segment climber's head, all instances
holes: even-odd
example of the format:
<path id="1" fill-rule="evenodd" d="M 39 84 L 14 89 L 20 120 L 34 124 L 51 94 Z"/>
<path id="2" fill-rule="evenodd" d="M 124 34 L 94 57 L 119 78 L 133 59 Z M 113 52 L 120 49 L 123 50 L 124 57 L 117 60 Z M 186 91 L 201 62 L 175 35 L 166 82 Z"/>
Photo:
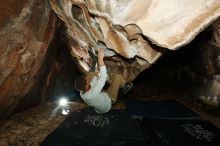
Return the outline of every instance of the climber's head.
<path id="1" fill-rule="evenodd" d="M 76 78 L 75 81 L 74 86 L 75 84 L 75 89 L 79 90 L 80 91 L 86 92 L 89 91 L 90 87 L 91 88 L 89 81 L 83 76 L 80 76 Z"/>

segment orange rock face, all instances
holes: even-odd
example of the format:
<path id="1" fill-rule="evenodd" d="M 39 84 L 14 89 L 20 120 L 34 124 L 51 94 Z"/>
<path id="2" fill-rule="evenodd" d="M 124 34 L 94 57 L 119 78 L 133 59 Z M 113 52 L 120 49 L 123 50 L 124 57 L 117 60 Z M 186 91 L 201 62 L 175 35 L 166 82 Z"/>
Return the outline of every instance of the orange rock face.
<path id="1" fill-rule="evenodd" d="M 123 26 L 114 23 L 114 19 L 115 17 L 111 15 L 111 11 L 114 9 L 113 5 L 109 5 L 106 1 L 94 1 L 90 0 L 86 1 L 70 0 L 50 0 L 51 6 L 54 11 L 60 19 L 64 22 L 66 30 L 65 34 L 68 45 L 72 55 L 83 72 L 85 72 L 89 70 L 91 63 L 91 58 L 87 50 L 91 50 L 95 52 L 99 50 L 100 47 L 105 48 L 105 54 L 106 58 L 105 61 L 109 72 L 114 73 L 118 73 L 123 74 L 124 79 L 124 83 L 130 82 L 134 80 L 138 75 L 141 72 L 145 69 L 151 66 L 162 54 L 155 49 L 150 45 L 146 39 L 142 34 L 142 30 L 138 26 L 134 24 L 130 24 Z"/>
<path id="2" fill-rule="evenodd" d="M 125 83 L 132 81 L 136 78 L 139 73 L 148 68 L 163 54 L 150 44 L 148 40 L 149 40 L 159 46 L 173 50 L 177 49 L 193 40 L 197 34 L 206 28 L 211 23 L 220 16 L 220 0 L 211 0 L 207 1 L 203 0 L 194 1 L 176 0 L 163 0 L 159 1 L 155 0 L 97 0 L 87 0 L 83 1 L 77 0 L 50 0 L 51 7 L 57 15 L 64 23 L 66 29 L 65 33 L 69 47 L 73 57 L 75 58 L 81 69 L 84 72 L 89 70 L 91 63 L 91 59 L 88 53 L 88 50 L 96 51 L 101 47 L 105 48 L 106 55 L 106 62 L 109 72 L 117 72 L 123 74 Z"/>
<path id="3" fill-rule="evenodd" d="M 7 115 L 11 113 L 23 96 L 29 93 L 34 87 L 39 79 L 41 75 L 41 68 L 45 61 L 50 42 L 52 41 L 55 31 L 56 22 L 56 18 L 51 9 L 48 1 L 42 0 L 21 0 L 23 1 L 8 0 L 6 1 L 0 0 L 0 10 L 1 8 L 0 17 L 0 116 Z"/>

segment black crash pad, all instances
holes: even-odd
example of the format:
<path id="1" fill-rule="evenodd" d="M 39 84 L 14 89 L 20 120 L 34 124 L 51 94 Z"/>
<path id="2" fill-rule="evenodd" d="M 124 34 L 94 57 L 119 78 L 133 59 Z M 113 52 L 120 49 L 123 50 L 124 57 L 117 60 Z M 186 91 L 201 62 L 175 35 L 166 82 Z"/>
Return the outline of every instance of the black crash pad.
<path id="1" fill-rule="evenodd" d="M 129 113 L 132 117 L 144 118 L 148 118 L 153 119 L 151 118 L 160 119 L 197 119 L 200 117 L 196 113 L 187 108 L 183 105 L 173 100 L 159 101 L 152 101 L 134 100 L 126 100 L 125 103 Z"/>
<path id="2" fill-rule="evenodd" d="M 215 126 L 208 122 L 199 120 L 182 120 L 162 119 L 152 119 L 150 120 L 145 120 L 145 123 L 149 125 L 145 127 L 150 127 L 151 131 L 155 137 L 155 141 L 158 142 L 158 145 L 163 146 L 220 146 L 220 133 L 219 129 L 215 127 Z"/>
<path id="3" fill-rule="evenodd" d="M 41 146 L 102 146 L 100 145 L 107 146 L 132 146 L 136 145 L 138 146 L 142 146 L 146 145 L 141 129 L 138 124 L 136 120 L 130 118 L 126 111 L 122 110 L 112 110 L 105 114 L 99 114 L 95 113 L 94 109 L 87 108 L 80 111 L 74 112 L 70 114 L 58 128 L 54 131 L 42 142 Z"/>

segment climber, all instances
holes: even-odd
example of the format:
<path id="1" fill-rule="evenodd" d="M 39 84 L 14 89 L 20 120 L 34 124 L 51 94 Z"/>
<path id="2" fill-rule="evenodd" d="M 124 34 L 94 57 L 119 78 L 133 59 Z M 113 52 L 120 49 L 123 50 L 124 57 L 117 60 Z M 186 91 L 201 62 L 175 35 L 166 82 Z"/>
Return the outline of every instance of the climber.
<path id="1" fill-rule="evenodd" d="M 121 86 L 122 76 L 121 74 L 111 74 L 111 77 L 112 81 L 110 86 L 106 91 L 102 91 L 108 77 L 107 70 L 104 61 L 103 62 L 104 56 L 104 49 L 100 49 L 98 52 L 98 57 L 97 59 L 100 72 L 99 77 L 97 73 L 91 71 L 84 76 L 82 76 L 78 77 L 75 81 L 75 88 L 80 91 L 81 98 L 85 101 L 88 105 L 93 107 L 97 113 L 104 113 L 108 112 L 111 108 L 112 104 L 113 104 L 117 101 L 117 97 L 120 86 Z"/>

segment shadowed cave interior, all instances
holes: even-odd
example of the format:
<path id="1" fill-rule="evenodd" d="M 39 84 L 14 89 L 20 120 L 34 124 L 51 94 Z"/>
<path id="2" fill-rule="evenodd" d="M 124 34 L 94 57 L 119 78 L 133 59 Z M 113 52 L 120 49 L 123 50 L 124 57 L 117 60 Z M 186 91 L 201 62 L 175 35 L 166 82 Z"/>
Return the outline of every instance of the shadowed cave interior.
<path id="1" fill-rule="evenodd" d="M 86 137 L 92 145 L 101 145 L 105 144 L 114 145 L 163 145 L 169 146 L 183 143 L 178 137 L 184 137 L 187 144 L 219 145 L 220 131 L 220 52 L 220 41 L 215 38 L 220 38 L 219 25 L 219 18 L 201 32 L 189 44 L 184 44 L 176 50 L 159 46 L 139 32 L 139 27 L 124 28 L 118 25 L 111 28 L 112 32 L 108 34 L 110 39 L 103 43 L 112 47 L 116 44 L 123 49 L 109 48 L 105 61 L 110 71 L 122 70 L 127 82 L 132 81 L 133 86 L 129 92 L 125 94 L 119 89 L 118 100 L 110 112 L 102 115 L 95 113 L 80 97 L 80 93 L 74 87 L 74 80 L 84 73 L 89 61 L 87 48 L 81 44 L 91 41 L 80 25 L 90 30 L 86 24 L 91 21 L 96 25 L 93 19 L 100 19 L 98 14 L 91 11 L 87 15 L 82 6 L 72 5 L 71 14 L 78 13 L 73 17 L 81 24 L 72 30 L 73 23 L 59 11 L 64 3 L 57 4 L 61 7 L 56 7 L 55 0 L 49 2 L 38 2 L 43 6 L 37 7 L 32 11 L 39 14 L 34 18 L 30 17 L 35 14 L 20 11 L 24 3 L 12 10 L 6 9 L 0 14 L 0 35 L 4 36 L 0 41 L 2 46 L 0 62 L 0 86 L 1 92 L 0 103 L 0 146 L 56 145 L 89 145 L 82 138 Z M 121 37 L 117 37 L 116 41 L 111 37 L 120 32 L 126 31 L 130 42 L 138 38 L 146 43 L 142 52 L 133 57 L 131 52 L 122 50 L 128 46 Z M 63 107 L 57 102 L 64 97 L 68 99 L 68 115 L 62 114 Z M 188 135 L 178 135 L 172 126 L 180 124 Z M 76 37 L 72 37 L 78 33 L 87 39 L 83 43 Z M 208 125 L 208 130 L 196 127 L 200 124 Z M 138 32 L 138 35 L 129 34 L 131 28 Z M 12 7 L 13 0 L 9 0 L 7 4 L 8 8 Z M 185 114 L 180 112 L 182 107 L 187 109 Z M 153 56 L 143 57 L 146 52 Z M 100 24 L 110 25 L 99 20 Z M 218 24 L 217 30 L 212 24 Z M 169 129 L 167 134 L 162 129 Z M 96 140 L 100 135 L 103 140 Z M 92 17 L 84 20 L 84 16 Z M 99 37 L 95 30 L 91 31 Z M 192 133 L 197 129 L 200 133 Z M 192 137 L 199 141 L 193 142 Z M 100 127 L 105 128 L 104 133 Z M 37 1 L 31 5 L 37 5 Z M 175 115 L 169 115 L 169 111 Z M 16 18 L 16 14 L 21 15 Z M 53 12 L 49 6 L 52 6 Z M 113 56 L 109 55 L 113 52 Z"/>
<path id="2" fill-rule="evenodd" d="M 147 101 L 154 101 L 175 100 L 179 102 L 194 111 L 200 114 L 207 120 L 207 119 L 219 127 L 220 118 L 219 107 L 211 101 L 207 102 L 200 99 L 201 96 L 210 97 L 219 96 L 218 90 L 213 90 L 213 80 L 215 81 L 215 75 L 208 75 L 208 69 L 203 69 L 207 62 L 203 62 L 204 56 L 201 47 L 201 43 L 206 42 L 210 39 L 212 31 L 204 31 L 194 41 L 177 51 L 166 51 L 162 57 L 150 68 L 144 71 L 134 80 L 132 89 L 126 94 L 119 92 L 119 96 L 118 103 L 112 108 L 121 109 L 125 108 L 123 102 L 132 99 L 139 99 Z M 3 121 L 2 129 L 8 130 L 5 135 L 9 135 L 9 137 L 2 138 L 3 142 L 5 139 L 10 142 L 19 145 L 26 145 L 29 143 L 37 145 L 66 118 L 57 110 L 54 114 L 54 109 L 56 109 L 57 101 L 62 97 L 66 97 L 69 101 L 78 103 L 77 106 L 70 106 L 72 111 L 85 108 L 85 104 L 81 99 L 78 91 L 74 87 L 74 81 L 77 76 L 82 75 L 78 69 L 69 52 L 68 49 L 62 39 L 58 37 L 56 42 L 54 45 L 57 50 L 54 64 L 48 68 L 55 70 L 52 75 L 52 79 L 50 85 L 44 90 L 46 90 L 45 94 L 47 98 L 39 105 L 39 101 L 34 101 L 30 96 L 36 97 L 42 88 L 43 84 L 29 95 L 20 102 L 12 115 L 4 120 Z M 38 130 L 31 132 L 31 134 L 35 136 L 36 142 L 31 137 L 29 140 L 25 140 L 30 132 L 18 128 L 31 127 Z M 16 130 L 23 133 L 19 136 L 13 137 L 14 133 Z M 37 131 L 39 132 L 46 128 L 48 130 L 36 135 Z M 9 141 L 11 135 L 14 139 Z M 31 117 L 34 113 L 35 117 Z M 37 120 L 41 124 L 37 124 Z"/>

